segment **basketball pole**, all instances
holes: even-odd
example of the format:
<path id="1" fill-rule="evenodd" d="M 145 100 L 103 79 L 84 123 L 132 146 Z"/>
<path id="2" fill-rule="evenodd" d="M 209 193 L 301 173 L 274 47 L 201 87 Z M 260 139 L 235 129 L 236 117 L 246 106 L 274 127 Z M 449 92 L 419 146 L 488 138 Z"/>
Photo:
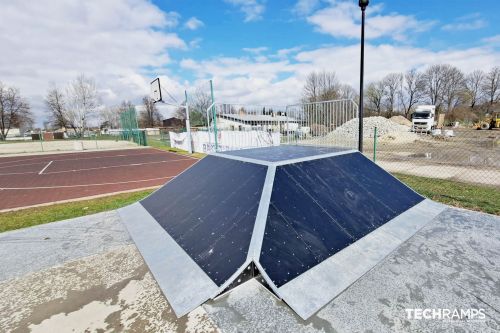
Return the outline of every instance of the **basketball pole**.
<path id="1" fill-rule="evenodd" d="M 215 150 L 217 153 L 218 149 L 217 128 L 216 113 L 214 95 L 213 85 L 213 81 L 211 79 L 210 81 L 210 85 L 212 104 L 212 112 L 214 131 L 214 136 Z"/>
<path id="2" fill-rule="evenodd" d="M 187 134 L 188 146 L 188 150 L 189 154 L 192 154 L 193 153 L 192 146 L 192 141 L 190 125 L 189 110 L 189 104 L 188 99 L 187 90 L 185 90 L 185 100 L 186 120 L 186 126 Z"/>

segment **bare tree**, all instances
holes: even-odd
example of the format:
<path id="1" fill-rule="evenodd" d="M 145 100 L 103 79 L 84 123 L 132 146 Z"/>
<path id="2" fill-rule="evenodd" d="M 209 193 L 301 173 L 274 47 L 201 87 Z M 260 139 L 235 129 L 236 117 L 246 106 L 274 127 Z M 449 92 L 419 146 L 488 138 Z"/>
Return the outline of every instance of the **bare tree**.
<path id="1" fill-rule="evenodd" d="M 385 92 L 385 88 L 382 82 L 380 81 L 373 83 L 373 82 L 368 85 L 366 91 L 366 100 L 367 98 L 369 108 L 376 111 L 379 115 L 381 112 L 382 104 L 384 97 Z"/>
<path id="2" fill-rule="evenodd" d="M 431 105 L 435 105 L 437 109 L 440 109 L 443 101 L 445 79 L 446 72 L 449 65 L 432 65 L 424 71 L 423 77 L 425 84 L 425 92 Z"/>
<path id="3" fill-rule="evenodd" d="M 198 87 L 192 95 L 189 95 L 190 124 L 192 126 L 207 126 L 206 111 L 212 103 L 211 95 L 200 87 Z M 185 108 L 181 107 L 182 108 L 177 108 L 174 114 L 174 117 L 184 120 L 186 119 L 186 112 Z"/>
<path id="4" fill-rule="evenodd" d="M 121 127 L 120 126 L 120 114 L 122 110 L 120 106 L 116 106 L 112 107 L 104 107 L 99 110 L 99 114 L 101 122 L 101 129 L 104 128 L 109 128 L 113 129 Z"/>
<path id="5" fill-rule="evenodd" d="M 464 96 L 465 100 L 469 102 L 470 109 L 474 109 L 476 105 L 480 102 L 483 96 L 483 92 L 481 86 L 484 80 L 485 76 L 484 72 L 480 70 L 476 70 L 466 75 L 464 83 Z"/>
<path id="6" fill-rule="evenodd" d="M 67 112 L 63 92 L 54 85 L 49 89 L 45 98 L 45 102 L 47 109 L 50 123 L 57 128 L 71 128 L 75 129 L 75 127 L 66 117 Z"/>
<path id="7" fill-rule="evenodd" d="M 422 73 L 420 73 L 415 69 L 411 69 L 405 73 L 404 78 L 404 83 L 400 86 L 400 90 L 398 94 L 400 103 L 403 108 L 404 117 L 408 118 L 411 113 L 412 109 L 416 104 L 420 103 L 423 98 L 424 93 L 425 89 L 425 82 Z"/>
<path id="8" fill-rule="evenodd" d="M 74 125 L 75 131 L 77 136 L 82 136 L 84 131 L 87 126 L 89 118 L 92 118 L 97 113 L 98 103 L 98 95 L 95 82 L 92 78 L 88 78 L 82 74 L 69 84 L 66 90 L 67 100 L 67 106 L 65 109 L 65 118 Z"/>
<path id="9" fill-rule="evenodd" d="M 488 106 L 488 110 L 491 110 L 492 105 L 500 101 L 500 67 L 496 66 L 491 69 L 485 76 L 482 85 L 482 91 L 484 95 L 487 99 Z"/>
<path id="10" fill-rule="evenodd" d="M 453 66 L 447 65 L 444 73 L 443 96 L 443 102 L 445 103 L 447 112 L 450 112 L 460 103 L 463 96 L 464 88 L 464 74 L 457 68 Z"/>
<path id="11" fill-rule="evenodd" d="M 313 72 L 309 74 L 306 78 L 306 82 L 303 89 L 303 100 L 306 102 L 314 102 L 332 100 L 338 99 L 340 97 L 339 88 L 340 90 L 340 85 L 338 81 L 334 72 L 329 72 L 324 71 L 320 72 Z"/>
<path id="12" fill-rule="evenodd" d="M 403 75 L 400 73 L 393 73 L 386 75 L 382 81 L 384 87 L 385 93 L 386 109 L 388 113 L 388 116 L 391 116 L 397 108 L 397 101 L 398 93 L 401 88 L 403 79 Z"/>
<path id="13" fill-rule="evenodd" d="M 200 126 L 207 125 L 206 112 L 207 108 L 209 108 L 212 103 L 212 99 L 210 94 L 206 91 L 199 87 L 198 87 L 190 100 L 190 121 L 193 126 Z"/>
<path id="14" fill-rule="evenodd" d="M 347 99 L 358 100 L 358 96 L 359 97 L 355 88 L 348 84 L 341 84 L 338 89 L 339 97 L 339 98 L 343 99 Z"/>
<path id="15" fill-rule="evenodd" d="M 30 126 L 33 124 L 33 117 L 28 102 L 23 98 L 20 95 L 19 89 L 5 86 L 1 81 L 0 83 L 0 140 L 5 140 L 11 128 L 15 127 Z"/>
<path id="16" fill-rule="evenodd" d="M 141 111 L 140 116 L 140 123 L 142 127 L 153 127 L 161 125 L 161 115 L 155 104 L 153 99 L 148 96 L 144 96 L 142 100 L 144 107 L 143 111 Z"/>
<path id="17" fill-rule="evenodd" d="M 198 87 L 190 100 L 190 108 L 197 111 L 201 113 L 205 113 L 207 108 L 211 106 L 212 100 L 210 94 L 201 88 Z"/>

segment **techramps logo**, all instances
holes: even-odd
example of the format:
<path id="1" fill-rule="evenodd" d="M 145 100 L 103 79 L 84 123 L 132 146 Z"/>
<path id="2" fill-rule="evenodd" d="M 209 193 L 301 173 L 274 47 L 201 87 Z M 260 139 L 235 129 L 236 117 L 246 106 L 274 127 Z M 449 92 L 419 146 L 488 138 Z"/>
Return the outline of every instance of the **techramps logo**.
<path id="1" fill-rule="evenodd" d="M 453 322 L 451 321 L 455 321 L 482 322 L 486 320 L 486 315 L 485 310 L 481 308 L 479 309 L 474 308 L 464 309 L 433 308 L 416 308 L 412 309 L 408 308 L 404 310 L 406 311 L 407 319 L 416 320 L 439 320 Z"/>

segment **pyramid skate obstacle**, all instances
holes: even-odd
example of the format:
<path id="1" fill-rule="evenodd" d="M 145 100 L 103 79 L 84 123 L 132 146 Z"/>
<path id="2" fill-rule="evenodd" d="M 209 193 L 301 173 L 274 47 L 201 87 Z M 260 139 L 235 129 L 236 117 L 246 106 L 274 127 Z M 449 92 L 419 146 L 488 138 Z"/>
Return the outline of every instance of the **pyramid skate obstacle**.
<path id="1" fill-rule="evenodd" d="M 352 284 L 442 211 L 445 206 L 424 198 L 400 182 L 357 151 L 328 147 L 287 146 L 281 146 L 217 153 L 207 156 L 142 201 L 119 210 L 120 215 L 142 255 L 177 316 L 183 316 L 201 304 L 237 284 L 248 269 L 255 267 L 272 291 L 304 319 L 308 318 Z"/>

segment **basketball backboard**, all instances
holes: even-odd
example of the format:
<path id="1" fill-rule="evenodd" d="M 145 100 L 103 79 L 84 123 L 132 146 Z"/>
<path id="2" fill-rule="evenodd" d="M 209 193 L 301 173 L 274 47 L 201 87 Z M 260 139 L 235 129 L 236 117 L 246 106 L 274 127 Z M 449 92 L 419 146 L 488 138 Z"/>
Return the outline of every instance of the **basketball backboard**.
<path id="1" fill-rule="evenodd" d="M 161 102 L 162 100 L 162 96 L 160 84 L 160 80 L 161 79 L 157 78 L 151 82 L 151 98 L 152 98 L 154 102 Z"/>

